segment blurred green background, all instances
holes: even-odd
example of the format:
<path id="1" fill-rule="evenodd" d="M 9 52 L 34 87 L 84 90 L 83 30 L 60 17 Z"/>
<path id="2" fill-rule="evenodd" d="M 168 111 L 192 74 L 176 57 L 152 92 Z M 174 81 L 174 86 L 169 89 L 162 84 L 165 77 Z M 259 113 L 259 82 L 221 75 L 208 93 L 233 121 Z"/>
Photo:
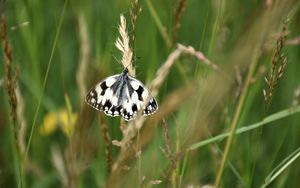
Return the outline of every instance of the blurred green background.
<path id="1" fill-rule="evenodd" d="M 234 117 L 237 116 L 237 127 L 244 127 L 261 121 L 272 114 L 276 120 L 242 134 L 234 137 L 221 180 L 221 187 L 262 187 L 266 181 L 269 187 L 299 187 L 300 172 L 298 154 L 300 139 L 299 114 L 288 109 L 298 105 L 300 97 L 300 63 L 300 22 L 299 1 L 288 0 L 284 2 L 269 0 L 226 1 L 222 0 L 141 0 L 137 3 L 142 10 L 136 21 L 136 42 L 134 46 L 136 77 L 144 83 L 148 84 L 156 77 L 156 72 L 176 47 L 176 43 L 191 46 L 205 55 L 210 61 L 219 66 L 221 70 L 216 70 L 193 57 L 184 55 L 177 59 L 156 97 L 159 105 L 159 111 L 148 119 L 137 137 L 132 140 L 138 144 L 127 149 L 135 154 L 125 154 L 116 145 L 110 145 L 110 155 L 113 163 L 120 161 L 123 155 L 127 157 L 117 173 L 109 172 L 102 124 L 106 123 L 111 140 L 121 140 L 123 136 L 120 127 L 120 118 L 104 117 L 104 121 L 99 120 L 97 112 L 87 107 L 81 94 L 77 79 L 81 72 L 86 75 L 82 80 L 87 90 L 107 76 L 120 73 L 123 69 L 122 65 L 118 62 L 122 57 L 113 44 L 119 35 L 118 28 L 121 13 L 126 17 L 129 36 L 133 34 L 130 11 L 135 1 L 123 0 L 108 1 L 104 0 L 73 1 L 53 0 L 49 1 L 27 0 L 12 0 L 2 3 L 2 14 L 6 17 L 8 38 L 12 49 L 13 59 L 13 69 L 16 64 L 19 68 L 17 85 L 21 99 L 18 103 L 17 110 L 23 108 L 18 116 L 19 127 L 16 131 L 20 139 L 16 144 L 10 118 L 10 109 L 6 86 L 4 53 L 1 49 L 0 88 L 0 187 L 192 187 L 213 186 L 220 169 L 226 141 L 214 142 L 195 149 L 189 149 L 194 143 L 201 143 L 230 130 Z M 265 109 L 263 90 L 267 88 L 265 77 L 269 77 L 272 66 L 272 60 L 279 36 L 286 35 L 282 52 L 288 61 L 283 73 L 273 91 L 269 108 Z M 166 139 L 163 119 L 165 119 L 170 138 L 172 155 L 168 157 Z M 285 170 L 271 181 L 269 175 L 274 175 L 279 169 Z M 22 163 L 31 137 L 26 164 Z M 174 25 L 180 24 L 174 41 Z M 275 113 L 286 109 L 284 118 Z M 175 11 L 182 7 L 178 20 Z M 288 168 L 276 168 L 281 162 Z M 86 61 L 84 70 L 79 64 Z M 24 167 L 20 178 L 19 169 Z M 282 34 L 283 26 L 288 29 Z M 244 93 L 246 98 L 240 100 Z M 241 109 L 236 111 L 240 103 Z"/>

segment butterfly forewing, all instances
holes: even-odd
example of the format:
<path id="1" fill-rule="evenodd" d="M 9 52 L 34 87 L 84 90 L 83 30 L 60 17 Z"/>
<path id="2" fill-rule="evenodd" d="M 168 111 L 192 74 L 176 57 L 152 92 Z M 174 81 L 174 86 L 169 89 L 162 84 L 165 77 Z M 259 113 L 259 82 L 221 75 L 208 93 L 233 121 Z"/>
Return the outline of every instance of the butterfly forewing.
<path id="1" fill-rule="evenodd" d="M 99 83 L 93 88 L 90 90 L 86 96 L 85 100 L 87 104 L 88 104 L 97 110 L 103 110 L 106 114 L 112 105 L 112 101 L 111 100 L 113 96 L 113 91 L 112 93 L 111 87 L 117 80 L 119 76 L 120 75 L 114 75 L 107 78 Z"/>
<path id="2" fill-rule="evenodd" d="M 144 111 L 144 115 L 150 115 L 157 111 L 158 107 L 156 100 L 152 97 L 152 99 L 151 97 L 148 104 L 145 108 Z"/>

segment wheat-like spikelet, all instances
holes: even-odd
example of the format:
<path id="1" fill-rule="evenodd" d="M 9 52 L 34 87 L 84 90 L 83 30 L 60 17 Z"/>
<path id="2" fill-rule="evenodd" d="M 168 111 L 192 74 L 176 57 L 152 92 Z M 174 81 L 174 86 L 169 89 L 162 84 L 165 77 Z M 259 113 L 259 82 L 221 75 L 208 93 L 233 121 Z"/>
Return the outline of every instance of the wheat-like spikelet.
<path id="1" fill-rule="evenodd" d="M 132 61 L 133 53 L 130 47 L 130 42 L 128 34 L 126 30 L 126 20 L 124 16 L 122 14 L 120 17 L 119 33 L 120 35 L 117 39 L 115 43 L 116 48 L 121 51 L 122 55 L 122 59 L 121 62 L 124 68 L 128 68 L 129 74 L 131 74 L 133 77 L 135 74 L 135 72 L 133 68 Z"/>

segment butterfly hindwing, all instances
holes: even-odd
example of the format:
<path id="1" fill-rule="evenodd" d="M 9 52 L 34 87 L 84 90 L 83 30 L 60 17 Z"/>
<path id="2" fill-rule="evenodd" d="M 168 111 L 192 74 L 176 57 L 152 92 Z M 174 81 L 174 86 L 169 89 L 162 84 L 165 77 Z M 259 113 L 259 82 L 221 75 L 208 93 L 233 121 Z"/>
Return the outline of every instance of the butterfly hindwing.
<path id="1" fill-rule="evenodd" d="M 121 102 L 123 110 L 122 110 L 121 114 L 123 118 L 127 121 L 128 121 L 134 118 L 136 114 L 136 112 L 132 107 L 132 105 L 136 105 L 134 104 L 134 100 L 130 94 L 129 89 L 130 91 L 129 85 L 125 85 L 123 91 L 123 100 Z"/>

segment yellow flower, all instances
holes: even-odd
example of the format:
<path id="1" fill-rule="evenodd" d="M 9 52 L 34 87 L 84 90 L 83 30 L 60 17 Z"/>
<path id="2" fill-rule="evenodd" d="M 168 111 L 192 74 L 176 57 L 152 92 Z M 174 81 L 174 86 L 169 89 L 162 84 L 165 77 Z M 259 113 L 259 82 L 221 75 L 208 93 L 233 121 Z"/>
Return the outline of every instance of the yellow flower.
<path id="1" fill-rule="evenodd" d="M 75 113 L 69 114 L 67 110 L 66 109 L 62 109 L 56 112 L 50 112 L 44 116 L 43 124 L 40 128 L 40 133 L 43 135 L 49 135 L 53 133 L 57 128 L 60 128 L 66 136 L 70 137 L 73 133 L 75 124 L 77 118 L 77 114 Z"/>

